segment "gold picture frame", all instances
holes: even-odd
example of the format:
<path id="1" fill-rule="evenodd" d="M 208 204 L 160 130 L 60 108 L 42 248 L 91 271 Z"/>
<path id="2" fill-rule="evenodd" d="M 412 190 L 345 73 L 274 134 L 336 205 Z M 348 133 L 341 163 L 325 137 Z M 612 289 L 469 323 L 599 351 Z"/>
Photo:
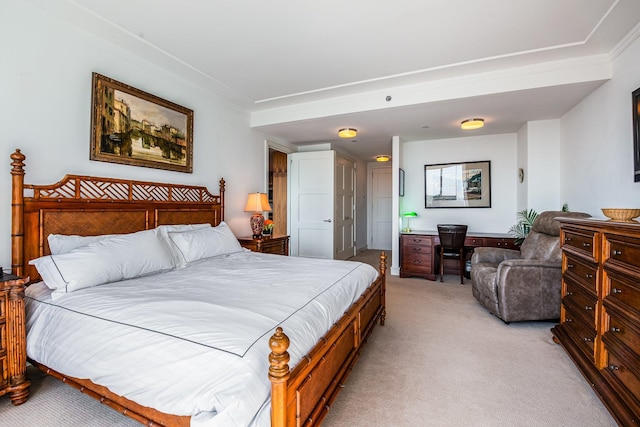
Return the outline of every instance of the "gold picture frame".
<path id="1" fill-rule="evenodd" d="M 169 101 L 94 72 L 92 78 L 92 114 L 90 159 L 93 160 L 191 173 L 193 172 L 193 111 Z"/>

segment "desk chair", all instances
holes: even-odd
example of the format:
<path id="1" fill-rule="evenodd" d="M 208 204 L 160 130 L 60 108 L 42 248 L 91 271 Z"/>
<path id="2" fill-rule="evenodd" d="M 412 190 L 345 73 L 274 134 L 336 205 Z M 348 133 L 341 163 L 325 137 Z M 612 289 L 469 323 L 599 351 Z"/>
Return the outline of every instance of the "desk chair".
<path id="1" fill-rule="evenodd" d="M 443 282 L 444 262 L 445 259 L 459 259 L 460 267 L 460 276 L 461 284 L 463 284 L 466 260 L 465 253 L 465 248 L 464 244 L 467 231 L 467 225 L 447 224 L 438 224 L 437 227 L 440 241 L 440 245 L 438 246 L 439 264 L 439 269 L 440 281 Z"/>

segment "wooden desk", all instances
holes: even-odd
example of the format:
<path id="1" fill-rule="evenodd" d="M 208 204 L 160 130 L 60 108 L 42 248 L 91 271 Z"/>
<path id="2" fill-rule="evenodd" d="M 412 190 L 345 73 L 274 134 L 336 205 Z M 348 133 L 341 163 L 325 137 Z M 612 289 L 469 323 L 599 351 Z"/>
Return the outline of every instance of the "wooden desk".
<path id="1" fill-rule="evenodd" d="M 415 231 L 408 233 L 402 233 L 400 237 L 400 277 L 410 277 L 414 276 L 423 277 L 429 280 L 435 280 L 436 276 L 436 270 L 435 270 L 437 254 L 435 248 L 440 243 L 437 231 Z M 468 232 L 465 241 L 465 246 L 473 248 L 478 247 L 500 247 L 510 249 L 520 249 L 514 242 L 514 237 L 504 233 L 488 233 Z M 445 274 L 459 274 L 459 265 L 457 260 L 445 260 L 444 269 Z"/>

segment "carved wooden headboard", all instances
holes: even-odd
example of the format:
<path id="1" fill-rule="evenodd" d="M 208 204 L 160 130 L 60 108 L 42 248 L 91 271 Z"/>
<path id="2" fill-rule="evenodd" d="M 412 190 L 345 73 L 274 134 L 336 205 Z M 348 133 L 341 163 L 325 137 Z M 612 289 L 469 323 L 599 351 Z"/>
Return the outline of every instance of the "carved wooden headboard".
<path id="1" fill-rule="evenodd" d="M 39 275 L 33 266 L 28 265 L 29 260 L 50 254 L 46 236 L 53 234 L 97 235 L 129 233 L 154 228 L 159 225 L 197 223 L 210 223 L 215 226 L 224 220 L 224 202 L 225 180 L 220 180 L 219 195 L 212 195 L 206 187 L 72 175 L 67 175 L 59 182 L 49 185 L 28 185 L 24 183 L 24 156 L 18 148 L 12 155 L 12 220 L 11 237 L 13 274 L 30 277 L 32 282 L 38 280 Z"/>

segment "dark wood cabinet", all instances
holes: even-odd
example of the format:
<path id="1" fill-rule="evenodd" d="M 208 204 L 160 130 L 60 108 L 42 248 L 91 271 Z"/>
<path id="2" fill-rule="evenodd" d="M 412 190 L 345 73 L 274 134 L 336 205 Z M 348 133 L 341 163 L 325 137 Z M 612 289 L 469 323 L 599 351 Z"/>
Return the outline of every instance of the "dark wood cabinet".
<path id="1" fill-rule="evenodd" d="M 562 302 L 560 323 L 552 329 L 555 341 L 560 343 L 597 393 L 618 423 L 623 426 L 636 426 L 640 421 L 640 224 L 588 219 L 560 219 L 563 257 L 562 264 Z"/>
<path id="2" fill-rule="evenodd" d="M 261 238 L 243 237 L 239 237 L 238 240 L 243 247 L 255 252 L 268 253 L 282 255 L 289 255 L 289 236 L 264 236 Z"/>
<path id="3" fill-rule="evenodd" d="M 30 382 L 26 377 L 26 340 L 24 298 L 25 284 L 29 279 L 7 274 L 0 275 L 0 395 L 9 394 L 12 405 L 19 405 L 25 402 L 28 398 Z"/>
<path id="4" fill-rule="evenodd" d="M 436 276 L 436 246 L 440 243 L 437 231 L 431 232 L 417 233 L 411 233 L 401 234 L 400 239 L 400 277 L 423 277 L 429 280 L 435 280 Z M 504 234 L 484 233 L 468 233 L 465 242 L 465 247 L 472 248 L 485 246 L 490 247 L 501 247 L 509 249 L 516 249 L 520 248 L 514 242 L 514 238 Z M 459 274 L 459 265 L 457 260 L 450 260 L 455 262 L 448 264 L 445 260 L 445 274 Z M 469 257 L 472 251 L 470 249 L 468 253 Z"/>

